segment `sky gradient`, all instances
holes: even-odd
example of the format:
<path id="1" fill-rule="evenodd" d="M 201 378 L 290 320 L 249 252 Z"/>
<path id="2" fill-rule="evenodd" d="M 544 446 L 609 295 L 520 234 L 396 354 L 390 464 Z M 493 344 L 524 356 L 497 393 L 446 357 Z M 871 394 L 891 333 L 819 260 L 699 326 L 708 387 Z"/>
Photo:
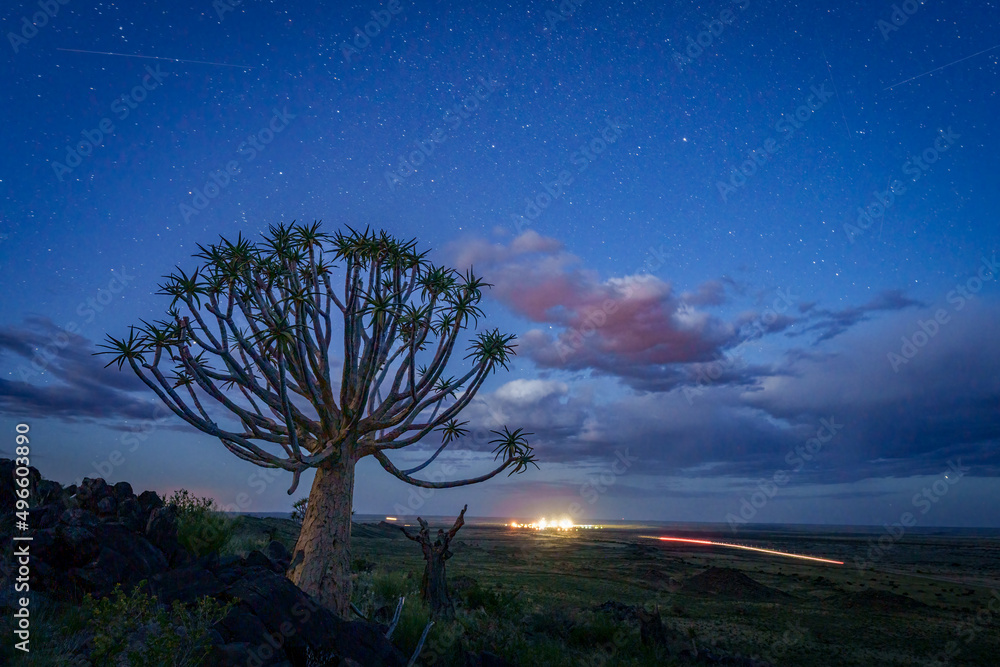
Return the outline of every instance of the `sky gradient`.
<path id="1" fill-rule="evenodd" d="M 248 511 L 286 511 L 309 487 L 287 496 L 290 474 L 257 469 L 166 413 L 137 378 L 91 355 L 106 334 L 121 336 L 131 324 L 163 317 L 169 300 L 155 293 L 164 273 L 193 265 L 197 244 L 259 233 L 278 222 L 323 220 L 326 230 L 370 226 L 419 243 L 438 262 L 476 270 L 490 282 L 484 325 L 518 334 L 518 353 L 510 372 L 494 375 L 465 416 L 475 427 L 466 444 L 424 472 L 466 477 L 490 469 L 489 431 L 505 424 L 530 430 L 542 470 L 422 496 L 366 460 L 359 465 L 354 503 L 359 513 L 453 514 L 468 502 L 470 515 L 527 518 L 570 515 L 580 523 L 611 519 L 883 525 L 913 511 L 919 526 L 1000 526 L 1000 378 L 997 189 L 1000 12 L 995 2 L 665 3 L 515 2 L 498 6 L 362 2 L 319 7 L 232 0 L 128 4 L 54 1 L 8 3 L 0 17 L 7 65 L 1 110 L 7 145 L 0 156 L 0 264 L 5 306 L 0 317 L 0 425 L 12 443 L 15 423 L 28 422 L 34 435 L 34 465 L 64 484 L 99 475 L 164 492 L 183 487 Z M 431 440 L 393 460 L 417 464 L 439 443 Z"/>

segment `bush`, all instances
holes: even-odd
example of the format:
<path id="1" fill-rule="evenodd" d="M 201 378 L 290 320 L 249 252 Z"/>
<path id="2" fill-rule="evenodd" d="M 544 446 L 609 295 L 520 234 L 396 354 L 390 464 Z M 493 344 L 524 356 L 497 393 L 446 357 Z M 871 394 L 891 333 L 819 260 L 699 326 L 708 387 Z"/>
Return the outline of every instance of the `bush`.
<path id="1" fill-rule="evenodd" d="M 8 638 L 0 648 L 0 665 L 7 664 L 23 667 L 89 667 L 91 663 L 84 657 L 84 648 L 88 640 L 87 628 L 89 620 L 78 606 L 49 600 L 40 596 L 31 600 L 30 652 L 26 653 L 13 647 L 19 640 L 14 633 L 16 621 L 12 613 L 5 613 L 0 619 L 0 634 Z"/>
<path id="2" fill-rule="evenodd" d="M 207 498 L 197 498 L 185 489 L 180 489 L 168 500 L 168 504 L 176 507 L 178 524 L 178 540 L 185 549 L 197 557 L 219 552 L 232 537 L 233 529 L 231 520 L 218 511 L 214 500 Z"/>
<path id="3" fill-rule="evenodd" d="M 577 623 L 570 627 L 568 640 L 571 644 L 583 648 L 590 649 L 609 646 L 615 644 L 616 635 L 620 633 L 627 635 L 629 631 L 625 627 L 621 626 L 606 614 L 598 614 L 588 613 L 581 616 Z"/>
<path id="4" fill-rule="evenodd" d="M 291 519 L 299 524 L 303 523 L 308 506 L 308 497 L 304 497 L 297 501 L 293 505 L 293 510 L 291 514 Z"/>
<path id="5" fill-rule="evenodd" d="M 208 639 L 208 631 L 229 612 L 232 602 L 224 605 L 209 597 L 202 598 L 191 610 L 176 600 L 168 612 L 156 599 L 141 592 L 140 588 L 145 582 L 141 583 L 126 596 L 118 583 L 110 597 L 97 601 L 88 593 L 84 599 L 83 608 L 91 619 L 90 624 L 94 633 L 92 660 L 97 665 L 113 665 L 126 664 L 132 667 L 155 667 L 162 666 L 182 667 L 202 665 L 211 648 Z"/>
<path id="6" fill-rule="evenodd" d="M 399 598 L 415 591 L 415 583 L 409 573 L 397 571 L 375 571 L 372 576 L 372 590 L 376 606 L 395 606 Z"/>
<path id="7" fill-rule="evenodd" d="M 353 574 L 354 584 L 352 594 L 352 601 L 366 618 L 372 619 L 376 617 L 376 612 L 383 608 L 394 611 L 400 597 L 407 596 L 406 607 L 410 606 L 411 601 L 419 600 L 419 586 L 418 581 L 411 573 L 392 571 L 374 570 Z"/>
<path id="8" fill-rule="evenodd" d="M 470 609 L 482 608 L 488 615 L 507 618 L 519 618 L 522 614 L 524 605 L 520 595 L 517 591 L 504 589 L 499 584 L 492 588 L 488 588 L 476 583 L 466 591 L 465 596 L 466 605 Z"/>

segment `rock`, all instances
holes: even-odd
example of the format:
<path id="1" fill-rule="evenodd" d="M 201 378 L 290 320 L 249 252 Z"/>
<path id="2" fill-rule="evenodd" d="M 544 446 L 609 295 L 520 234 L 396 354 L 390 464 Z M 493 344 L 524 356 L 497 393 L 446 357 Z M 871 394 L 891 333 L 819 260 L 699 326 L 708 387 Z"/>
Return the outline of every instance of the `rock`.
<path id="1" fill-rule="evenodd" d="M 163 603 L 169 605 L 175 600 L 183 602 L 193 602 L 204 596 L 218 597 L 226 588 L 226 584 L 222 582 L 209 570 L 199 565 L 171 570 L 157 574 L 150 578 L 149 585 L 150 593 L 155 596 Z"/>
<path id="2" fill-rule="evenodd" d="M 96 507 L 98 515 L 103 516 L 117 515 L 117 503 L 114 497 L 109 496 L 104 498 L 103 498 L 97 503 Z"/>
<path id="3" fill-rule="evenodd" d="M 135 495 L 131 486 L 128 482 L 121 481 L 115 484 L 112 488 L 112 493 L 118 503 L 120 503 L 128 499 L 134 499 Z"/>
<path id="4" fill-rule="evenodd" d="M 53 502 L 58 501 L 64 493 L 62 487 L 58 482 L 41 479 L 37 483 L 33 499 L 38 505 L 42 505 Z"/>
<path id="5" fill-rule="evenodd" d="M 155 492 L 147 490 L 141 493 L 138 497 L 139 504 L 144 514 L 148 516 L 153 510 L 164 506 L 164 502 L 160 498 Z"/>
<path id="6" fill-rule="evenodd" d="M 32 508 L 29 514 L 34 531 L 32 546 L 32 596 L 48 596 L 53 599 L 78 602 L 84 592 L 100 597 L 110 594 L 118 583 L 128 593 L 140 580 L 147 580 L 145 591 L 157 597 L 161 604 L 191 603 L 208 596 L 223 603 L 234 602 L 226 617 L 216 623 L 208 637 L 213 649 L 207 664 L 240 666 L 301 667 L 307 664 L 357 666 L 384 665 L 389 667 L 406 665 L 406 658 L 383 634 L 383 628 L 361 621 L 345 621 L 321 606 L 284 576 L 291 558 L 286 548 L 277 540 L 242 559 L 236 556 L 220 557 L 216 553 L 195 560 L 177 541 L 177 511 L 149 490 L 136 497 L 129 484 L 122 482 L 109 487 L 102 479 L 86 479 L 76 488 L 45 481 L 33 470 L 30 482 L 42 489 L 47 502 Z M 0 495 L 12 502 L 15 497 L 13 462 L 0 458 Z M 12 588 L 0 586 L 0 607 L 11 602 Z M 145 640 L 142 631 L 129 638 L 129 646 L 140 648 Z M 322 662 L 308 663 L 308 653 L 325 656 Z"/>
<path id="7" fill-rule="evenodd" d="M 291 555 L 282 543 L 276 540 L 272 540 L 265 548 L 263 552 L 275 567 L 275 572 L 284 573 L 289 566 L 291 559 Z"/>
<path id="8" fill-rule="evenodd" d="M 143 513 L 140 505 L 137 499 L 133 496 L 119 501 L 117 511 L 117 517 L 119 522 L 126 526 L 129 530 L 141 533 L 145 531 L 148 519 L 144 519 Z"/>
<path id="9" fill-rule="evenodd" d="M 93 513 L 85 509 L 66 509 L 60 514 L 59 523 L 72 526 L 93 527 L 99 523 L 98 517 Z"/>
<path id="10" fill-rule="evenodd" d="M 61 524 L 54 528 L 50 551 L 36 544 L 36 552 L 40 558 L 54 567 L 66 570 L 86 564 L 98 555 L 100 546 L 94 533 L 91 529 L 96 528 L 96 524 L 89 527 Z"/>
<path id="11" fill-rule="evenodd" d="M 97 560 L 80 568 L 73 574 L 89 584 L 88 590 L 98 595 L 106 594 L 112 590 L 115 583 L 121 583 L 126 590 L 140 581 L 167 570 L 169 564 L 164 554 L 141 535 L 130 531 L 121 524 L 115 523 L 105 523 L 95 529 L 95 539 L 100 548 Z"/>
<path id="12" fill-rule="evenodd" d="M 244 560 L 244 565 L 247 567 L 261 567 L 269 569 L 273 569 L 271 560 L 266 557 L 260 550 L 254 550 L 247 554 Z"/>
<path id="13" fill-rule="evenodd" d="M 17 466 L 13 460 L 9 459 L 0 459 L 0 506 L 7 508 L 14 508 L 16 499 L 16 488 L 15 484 L 16 470 L 21 466 Z M 40 472 L 33 467 L 28 467 L 28 474 L 26 475 L 29 481 L 29 489 L 36 490 L 41 478 Z"/>
<path id="14" fill-rule="evenodd" d="M 105 498 L 111 497 L 111 489 L 102 478 L 85 478 L 80 485 L 77 491 L 76 497 L 81 507 L 96 513 L 99 502 Z"/>
<path id="15" fill-rule="evenodd" d="M 58 523 L 61 512 L 58 506 L 53 504 L 49 504 L 33 507 L 29 511 L 29 516 L 28 523 L 34 530 L 52 528 Z"/>
<path id="16" fill-rule="evenodd" d="M 360 621 L 348 622 L 316 604 L 312 599 L 283 576 L 261 567 L 247 567 L 243 577 L 227 589 L 226 594 L 230 599 L 240 600 L 240 606 L 261 620 L 272 640 L 297 664 L 305 659 L 307 648 L 317 653 L 334 654 L 342 658 L 350 658 L 364 665 L 406 665 L 406 659 L 376 627 Z"/>
<path id="17" fill-rule="evenodd" d="M 171 565 L 188 564 L 189 556 L 180 545 L 177 538 L 177 519 L 176 510 L 171 504 L 152 509 L 145 530 L 146 536 L 152 544 L 162 551 Z"/>

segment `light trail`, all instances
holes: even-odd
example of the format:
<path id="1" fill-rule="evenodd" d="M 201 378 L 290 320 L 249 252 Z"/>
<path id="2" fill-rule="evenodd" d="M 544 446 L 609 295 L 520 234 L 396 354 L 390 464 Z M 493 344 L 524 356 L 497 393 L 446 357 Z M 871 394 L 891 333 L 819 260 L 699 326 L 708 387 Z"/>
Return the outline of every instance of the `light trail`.
<path id="1" fill-rule="evenodd" d="M 845 562 L 835 560 L 795 554 L 774 550 L 735 544 L 693 539 L 669 537 L 641 536 L 650 539 L 657 539 L 663 541 L 714 546 L 719 546 L 746 550 L 774 555 L 789 557 L 831 564 L 843 565 Z"/>
<path id="2" fill-rule="evenodd" d="M 201 61 L 162 57 L 134 54 L 124 54 L 112 52 L 103 52 L 77 49 L 58 48 L 55 50 L 69 52 L 94 54 L 138 58 L 164 60 L 168 61 L 223 66 L 247 69 L 254 69 L 253 67 L 236 65 L 224 63 L 205 61 Z"/>
<path id="3" fill-rule="evenodd" d="M 881 89 L 884 91 L 909 82 L 936 72 L 987 52 L 988 52 L 1000 47 L 1000 44 L 983 50 L 971 55 L 954 61 L 905 80 L 899 82 L 888 87 Z"/>

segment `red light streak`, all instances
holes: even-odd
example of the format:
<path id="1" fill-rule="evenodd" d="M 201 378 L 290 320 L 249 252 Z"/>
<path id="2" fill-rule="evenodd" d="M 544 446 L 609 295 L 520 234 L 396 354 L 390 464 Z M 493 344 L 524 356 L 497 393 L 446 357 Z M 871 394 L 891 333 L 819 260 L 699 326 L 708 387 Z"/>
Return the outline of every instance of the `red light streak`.
<path id="1" fill-rule="evenodd" d="M 670 537 L 661 537 L 643 536 L 652 539 L 657 539 L 663 541 L 726 547 L 746 550 L 774 555 L 797 558 L 807 560 L 831 564 L 843 565 L 845 562 L 835 560 L 795 554 L 774 550 L 735 544 L 693 539 Z"/>

